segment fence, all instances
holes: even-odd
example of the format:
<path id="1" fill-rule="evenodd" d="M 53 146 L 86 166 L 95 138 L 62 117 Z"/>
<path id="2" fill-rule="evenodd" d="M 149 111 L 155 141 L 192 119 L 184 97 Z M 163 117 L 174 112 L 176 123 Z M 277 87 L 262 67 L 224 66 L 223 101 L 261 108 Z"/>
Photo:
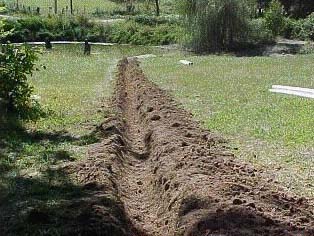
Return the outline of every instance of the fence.
<path id="1" fill-rule="evenodd" d="M 52 14 L 88 14 L 103 15 L 112 13 L 113 11 L 117 11 L 121 10 L 122 6 L 113 2 L 109 0 L 6 0 L 6 3 L 9 9 L 25 13 L 38 14 L 45 14 L 43 15 Z"/>

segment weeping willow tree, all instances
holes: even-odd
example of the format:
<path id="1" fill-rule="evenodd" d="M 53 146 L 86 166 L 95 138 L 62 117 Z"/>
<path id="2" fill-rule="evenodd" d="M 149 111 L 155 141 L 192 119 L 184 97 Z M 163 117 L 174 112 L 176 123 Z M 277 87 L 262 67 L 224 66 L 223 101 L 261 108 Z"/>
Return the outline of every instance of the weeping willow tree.
<path id="1" fill-rule="evenodd" d="M 180 4 L 181 12 L 185 20 L 188 39 L 190 45 L 196 52 L 229 50 L 235 48 L 240 43 L 245 41 L 248 36 L 248 19 L 249 17 L 248 0 L 183 0 Z"/>

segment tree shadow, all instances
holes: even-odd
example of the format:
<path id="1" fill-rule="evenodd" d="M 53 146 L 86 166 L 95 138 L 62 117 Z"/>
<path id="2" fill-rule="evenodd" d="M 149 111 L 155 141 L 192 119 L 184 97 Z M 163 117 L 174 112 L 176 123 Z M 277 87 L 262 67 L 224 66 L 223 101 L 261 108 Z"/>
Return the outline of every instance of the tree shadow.
<path id="1" fill-rule="evenodd" d="M 275 44 L 257 45 L 249 45 L 245 47 L 240 47 L 236 50 L 234 50 L 234 55 L 237 57 L 249 57 L 266 56 L 279 55 L 283 56 L 288 55 L 294 55 L 300 53 L 303 47 L 303 45 L 293 44 L 277 44 L 273 43 Z"/>
<path id="2" fill-rule="evenodd" d="M 76 159 L 66 150 L 65 146 L 81 147 L 95 143 L 101 139 L 97 130 L 92 130 L 89 134 L 81 136 L 74 136 L 66 131 L 47 132 L 41 131 L 31 131 L 27 130 L 21 125 L 17 123 L 8 125 L 4 124 L 0 125 L 0 165 L 3 165 L 3 162 L 14 162 L 18 156 L 37 156 L 40 158 L 44 159 L 50 163 L 55 164 L 59 161 L 73 161 Z M 11 154 L 12 158 L 8 158 Z"/>
<path id="3" fill-rule="evenodd" d="M 0 229 L 3 235 L 102 235 L 123 236 L 136 231 L 134 226 L 130 222 L 123 205 L 115 193 L 108 188 L 97 184 L 81 185 L 74 182 L 65 168 L 61 169 L 49 169 L 42 173 L 36 178 L 21 176 L 9 178 L 13 183 L 9 193 L 0 200 Z"/>
<path id="4" fill-rule="evenodd" d="M 196 221 L 188 231 L 186 235 L 191 236 L 209 235 L 218 236 L 227 236 L 231 235 L 236 236 L 253 236 L 257 235 L 262 236 L 276 236 L 283 235 L 287 236 L 300 235 L 306 236 L 313 235 L 314 229 L 307 231 L 301 228 L 299 229 L 289 224 L 289 222 L 286 222 L 287 224 L 282 223 L 277 220 L 274 220 L 268 216 L 266 216 L 261 213 L 258 214 L 254 211 L 247 208 L 241 207 L 234 207 L 227 210 L 223 211 L 210 212 L 200 219 L 201 220 Z"/>

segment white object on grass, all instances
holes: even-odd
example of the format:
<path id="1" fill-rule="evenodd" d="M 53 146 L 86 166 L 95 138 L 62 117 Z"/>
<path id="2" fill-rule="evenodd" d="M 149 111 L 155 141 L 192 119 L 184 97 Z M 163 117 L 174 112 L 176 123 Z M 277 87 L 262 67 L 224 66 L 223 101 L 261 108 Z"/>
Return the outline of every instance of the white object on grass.
<path id="1" fill-rule="evenodd" d="M 181 60 L 179 61 L 181 64 L 188 65 L 193 65 L 193 62 L 185 60 Z"/>
<path id="2" fill-rule="evenodd" d="M 286 86 L 278 85 L 274 85 L 273 84 L 272 89 L 269 90 L 270 92 L 286 94 L 292 95 L 309 98 L 314 98 L 314 89 L 304 88 L 298 87 Z"/>
<path id="3" fill-rule="evenodd" d="M 156 55 L 152 54 L 143 54 L 145 55 L 140 55 L 132 57 L 130 58 L 143 59 L 149 58 L 153 58 L 158 57 Z"/>
<path id="4" fill-rule="evenodd" d="M 51 41 L 51 44 L 55 44 L 55 45 L 59 44 L 63 45 L 62 44 L 66 45 L 71 44 L 84 44 L 84 42 L 74 41 Z M 17 46 L 26 44 L 33 45 L 45 45 L 45 42 L 27 42 L 25 43 L 14 43 L 14 45 L 18 45 Z M 96 43 L 90 42 L 88 43 L 92 45 L 107 46 L 113 46 L 116 44 L 112 43 Z"/>
<path id="5" fill-rule="evenodd" d="M 31 99 L 37 101 L 39 101 L 41 98 L 41 96 L 37 95 L 31 95 Z"/>

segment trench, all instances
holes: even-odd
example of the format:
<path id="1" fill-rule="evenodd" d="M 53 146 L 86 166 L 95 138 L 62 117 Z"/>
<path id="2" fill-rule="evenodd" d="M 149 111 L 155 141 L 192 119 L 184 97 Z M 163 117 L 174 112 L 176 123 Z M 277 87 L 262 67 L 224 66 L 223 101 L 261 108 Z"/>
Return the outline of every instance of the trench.
<path id="1" fill-rule="evenodd" d="M 100 128 L 103 138 L 102 142 L 92 146 L 88 158 L 74 167 L 75 172 L 80 182 L 87 186 L 93 196 L 99 196 L 93 203 L 88 202 L 85 210 L 86 222 L 83 229 L 98 235 L 145 236 L 210 236 L 257 236 L 277 236 L 314 235 L 314 222 L 313 207 L 308 200 L 290 194 L 271 180 L 264 180 L 261 172 L 249 164 L 240 162 L 224 146 L 224 140 L 201 128 L 190 113 L 186 111 L 166 92 L 147 79 L 141 69 L 138 61 L 134 59 L 124 59 L 119 62 L 117 80 L 112 103 L 113 115 L 104 122 Z M 96 219 L 98 229 L 95 231 L 95 220 L 91 223 L 90 218 Z M 104 199 L 116 199 L 109 203 Z"/>

